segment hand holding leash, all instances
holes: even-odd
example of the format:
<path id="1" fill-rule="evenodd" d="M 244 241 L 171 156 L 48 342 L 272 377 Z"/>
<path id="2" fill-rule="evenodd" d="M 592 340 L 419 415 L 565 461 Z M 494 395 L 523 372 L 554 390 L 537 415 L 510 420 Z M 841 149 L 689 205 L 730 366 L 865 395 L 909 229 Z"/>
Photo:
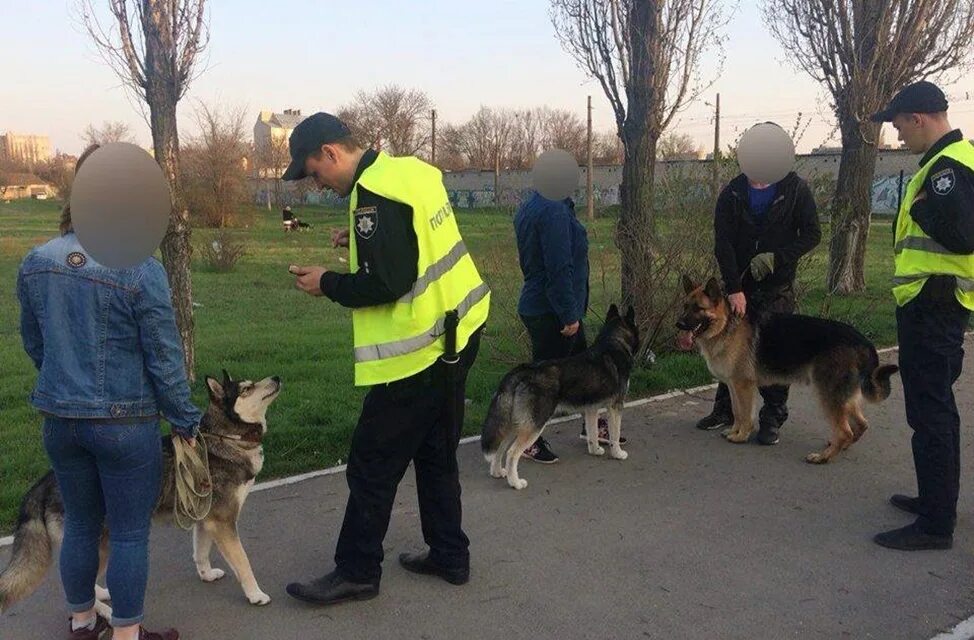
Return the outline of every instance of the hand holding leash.
<path id="1" fill-rule="evenodd" d="M 569 337 L 573 337 L 577 332 L 579 328 L 579 321 L 575 321 L 575 322 L 564 326 L 560 332 L 562 336 Z"/>
<path id="2" fill-rule="evenodd" d="M 742 292 L 737 292 L 728 296 L 728 300 L 730 304 L 733 313 L 742 317 L 746 314 L 746 307 L 747 303 L 745 294 Z"/>

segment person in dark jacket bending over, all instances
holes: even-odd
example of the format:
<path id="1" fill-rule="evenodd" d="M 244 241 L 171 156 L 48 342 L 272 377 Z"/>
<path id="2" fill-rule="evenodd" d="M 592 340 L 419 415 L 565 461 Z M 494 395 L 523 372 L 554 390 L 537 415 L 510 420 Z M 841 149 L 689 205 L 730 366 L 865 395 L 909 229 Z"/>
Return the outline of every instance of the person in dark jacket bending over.
<path id="1" fill-rule="evenodd" d="M 755 183 L 742 173 L 725 186 L 718 197 L 715 213 L 715 252 L 725 289 L 734 313 L 741 316 L 750 313 L 750 317 L 757 320 L 766 312 L 793 313 L 795 308 L 794 280 L 799 259 L 818 245 L 821 235 L 816 206 L 810 189 L 806 182 L 792 171 L 779 181 L 772 184 Z M 789 387 L 782 385 L 759 388 L 764 403 L 759 416 L 758 442 L 769 446 L 779 441 L 779 429 L 788 417 L 787 402 Z M 718 387 L 712 412 L 695 425 L 702 430 L 714 430 L 733 423 L 732 404 L 728 387 L 722 383 Z"/>

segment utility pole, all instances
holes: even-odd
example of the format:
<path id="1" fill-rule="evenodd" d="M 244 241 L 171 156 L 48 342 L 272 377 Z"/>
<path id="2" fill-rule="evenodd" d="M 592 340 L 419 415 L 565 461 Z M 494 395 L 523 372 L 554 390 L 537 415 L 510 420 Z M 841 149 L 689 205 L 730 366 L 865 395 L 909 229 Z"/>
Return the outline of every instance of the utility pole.
<path id="1" fill-rule="evenodd" d="M 713 197 L 715 200 L 719 192 L 719 167 L 720 145 L 720 93 L 716 95 L 715 116 L 714 144 L 712 166 L 712 181 Z"/>
<path id="2" fill-rule="evenodd" d="M 431 117 L 431 162 L 435 167 L 436 161 L 436 110 L 432 108 Z"/>
<path id="3" fill-rule="evenodd" d="M 499 176 L 500 164 L 499 160 L 500 154 L 500 149 L 498 144 L 494 154 L 494 202 L 495 206 L 499 206 L 500 202 L 499 185 Z"/>
<path id="4" fill-rule="evenodd" d="M 592 120 L 592 100 L 589 94 L 587 102 L 587 169 L 586 176 L 587 210 L 587 219 L 594 222 L 594 205 L 593 182 L 593 152 L 592 145 L 593 141 Z"/>

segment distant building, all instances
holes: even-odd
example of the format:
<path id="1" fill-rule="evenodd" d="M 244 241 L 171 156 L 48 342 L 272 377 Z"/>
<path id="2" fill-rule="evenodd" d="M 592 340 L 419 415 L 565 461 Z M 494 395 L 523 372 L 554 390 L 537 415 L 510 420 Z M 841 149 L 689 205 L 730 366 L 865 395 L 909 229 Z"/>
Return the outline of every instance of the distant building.
<path id="1" fill-rule="evenodd" d="M 24 198 L 46 199 L 55 195 L 55 189 L 35 175 L 28 173 L 0 173 L 0 200 L 5 201 Z"/>
<path id="2" fill-rule="evenodd" d="M 278 177 L 286 167 L 289 160 L 288 145 L 288 139 L 292 131 L 303 118 L 299 109 L 285 109 L 283 113 L 277 113 L 267 110 L 261 111 L 253 130 L 253 138 L 255 155 L 259 160 L 261 177 Z"/>
<path id="3" fill-rule="evenodd" d="M 51 144 L 48 136 L 27 134 L 17 134 L 9 132 L 0 136 L 0 158 L 26 164 L 30 166 L 48 161 L 52 158 Z"/>

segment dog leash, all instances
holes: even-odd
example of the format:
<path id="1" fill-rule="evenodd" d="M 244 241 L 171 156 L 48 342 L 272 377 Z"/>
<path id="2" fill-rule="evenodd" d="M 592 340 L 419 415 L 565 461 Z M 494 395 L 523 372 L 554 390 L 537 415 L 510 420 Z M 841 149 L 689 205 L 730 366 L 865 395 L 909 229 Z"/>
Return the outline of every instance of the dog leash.
<path id="1" fill-rule="evenodd" d="M 176 435 L 172 437 L 174 449 L 175 475 L 175 488 L 176 492 L 173 509 L 175 523 L 182 529 L 188 530 L 207 516 L 212 506 L 212 483 L 208 463 L 208 454 L 205 437 L 201 433 L 196 442 L 196 447 L 192 447 L 182 438 Z"/>

